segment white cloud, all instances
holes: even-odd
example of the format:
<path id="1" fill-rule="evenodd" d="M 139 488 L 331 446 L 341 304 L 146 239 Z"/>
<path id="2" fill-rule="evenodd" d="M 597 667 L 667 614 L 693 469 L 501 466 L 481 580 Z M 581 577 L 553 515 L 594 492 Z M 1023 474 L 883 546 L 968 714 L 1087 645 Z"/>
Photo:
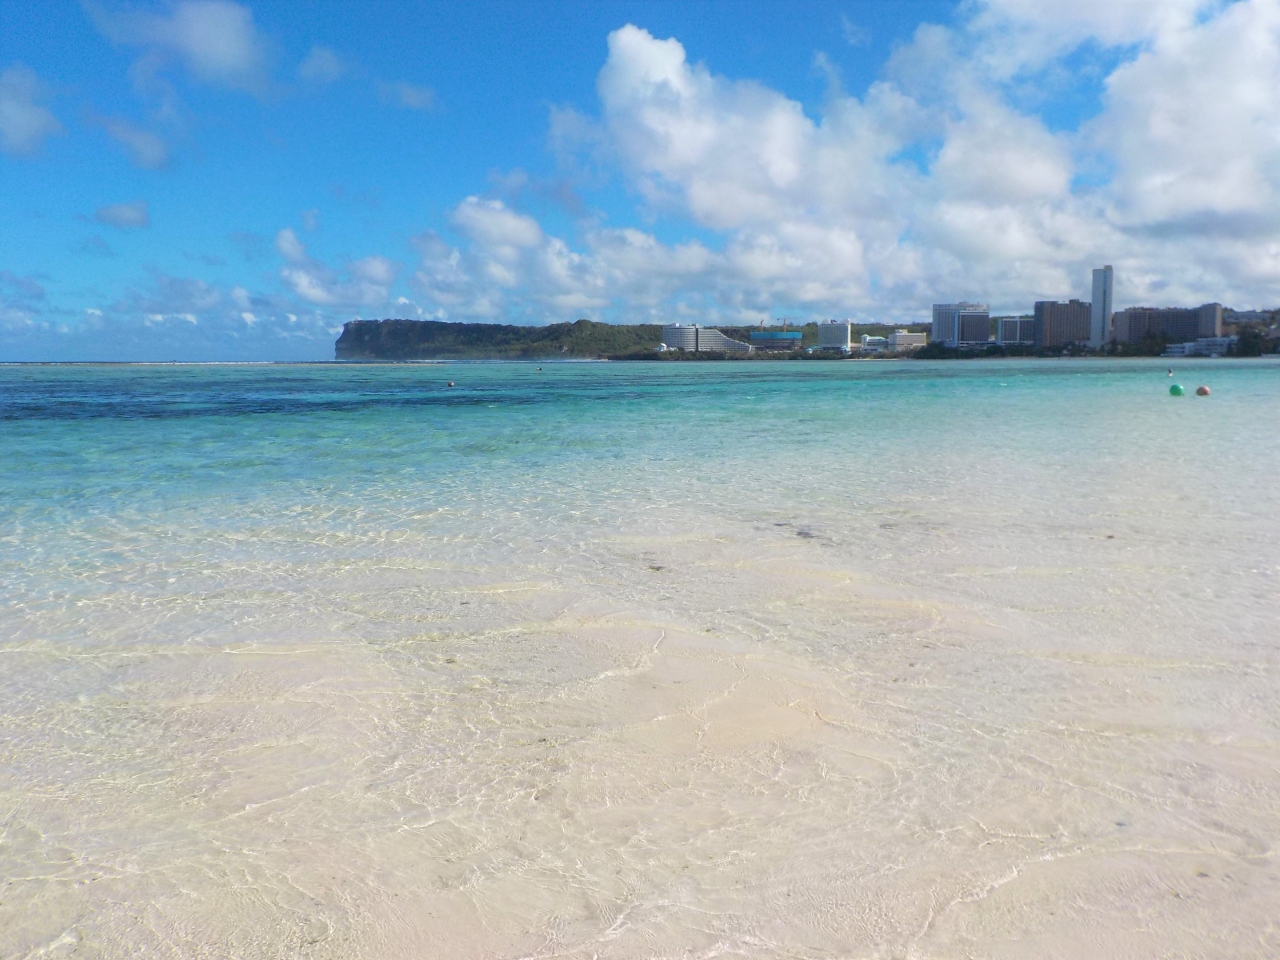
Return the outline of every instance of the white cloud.
<path id="1" fill-rule="evenodd" d="M 102 360 L 331 359 L 336 330 L 351 313 L 335 315 L 328 311 L 303 307 L 295 298 L 252 292 L 240 286 L 228 290 L 200 279 L 153 272 L 149 282 L 129 290 L 111 303 L 69 311 L 29 297 L 11 308 L 6 302 L 5 275 L 0 271 L 0 349 L 6 358 L 21 360 L 98 359 Z"/>
<path id="2" fill-rule="evenodd" d="M 640 229 L 609 229 L 584 220 L 575 248 L 544 231 L 536 219 L 496 199 L 466 198 L 450 220 L 462 242 L 455 246 L 432 234 L 418 239 L 423 260 L 412 281 L 426 301 L 454 316 L 559 319 L 578 309 L 616 318 L 673 315 L 696 308 L 706 318 L 747 319 L 777 311 L 919 320 L 933 300 L 967 297 L 988 300 L 995 309 L 1028 310 L 1035 298 L 1088 296 L 1089 268 L 1105 262 L 1118 266 L 1118 302 L 1269 304 L 1280 281 L 1280 80 L 1280 0 L 1209 3 L 1051 5 L 991 0 L 955 29 L 926 24 L 891 58 L 883 77 L 858 98 L 834 91 L 819 117 L 759 82 L 728 79 L 687 60 L 682 44 L 629 26 L 614 32 L 598 79 L 599 119 L 565 109 L 553 110 L 551 140 L 572 169 L 581 153 L 620 172 L 655 216 L 689 223 L 720 237 L 719 250 L 695 242 L 667 246 Z M 1065 56 L 1087 41 L 1112 50 L 1121 61 L 1107 79 L 1099 114 L 1077 131 L 1056 132 L 1020 102 L 1047 57 Z"/>
<path id="3" fill-rule="evenodd" d="M 267 43 L 257 29 L 250 8 L 228 0 L 181 0 L 168 7 L 165 13 L 153 13 L 136 10 L 110 12 L 95 4 L 88 6 L 100 29 L 113 41 L 143 48 L 144 58 L 155 66 L 172 59 L 178 60 L 199 80 L 221 86 L 257 93 L 263 92 L 267 85 Z"/>
<path id="4" fill-rule="evenodd" d="M 931 170 L 939 192 L 950 199 L 1002 205 L 1059 199 L 1068 196 L 1073 169 L 1068 146 L 1049 133 L 1039 120 L 1018 114 L 991 96 L 974 95 L 966 98 L 963 117 L 949 124 L 945 139 Z"/>
<path id="5" fill-rule="evenodd" d="M 279 273 L 287 287 L 299 298 L 316 307 L 369 307 L 381 305 L 389 299 L 391 286 L 395 279 L 395 266 L 389 259 L 376 255 L 353 261 L 345 269 L 346 279 L 310 256 L 305 246 L 290 227 L 279 230 L 276 239 L 276 249 L 286 262 Z"/>
<path id="6" fill-rule="evenodd" d="M 1191 29 L 1200 19 L 1222 8 L 1228 0 L 1074 0 L 1068 4 L 1054 0 L 981 0 L 967 32 L 978 41 L 974 51 L 998 76 L 1007 76 L 1022 70 L 1034 70 L 1090 40 L 1108 48 L 1148 44 L 1158 37 Z"/>
<path id="7" fill-rule="evenodd" d="M 283 228 L 278 233 L 276 239 L 276 249 L 287 262 L 294 265 L 306 264 L 308 260 L 305 248 L 291 228 Z"/>
<path id="8" fill-rule="evenodd" d="M 148 205 L 145 200 L 139 200 L 132 203 L 120 203 L 99 207 L 95 213 L 95 219 L 102 223 L 122 228 L 133 228 L 146 227 L 150 225 Z"/>
<path id="9" fill-rule="evenodd" d="M 465 199 L 453 213 L 452 223 L 468 243 L 456 250 L 436 238 L 423 243 L 424 263 L 416 278 L 420 290 L 456 314 L 482 316 L 503 309 L 523 309 L 531 318 L 564 319 L 557 311 L 614 309 L 627 317 L 648 316 L 690 302 L 733 319 L 757 319 L 775 304 L 801 304 L 815 310 L 866 302 L 875 260 L 894 259 L 896 270 L 912 258 L 891 258 L 909 221 L 913 187 L 920 178 L 914 167 L 889 162 L 903 144 L 904 96 L 882 87 L 864 104 L 846 98 L 823 124 L 814 123 L 795 102 L 756 83 L 727 81 L 686 62 L 682 46 L 629 26 L 610 35 L 610 54 L 598 81 L 603 113 L 599 136 L 583 130 L 583 119 L 574 117 L 572 137 L 604 147 L 653 207 L 727 234 L 724 250 L 716 253 L 695 242 L 669 247 L 642 231 L 590 228 L 583 236 L 586 252 L 576 252 L 560 239 L 546 236 L 536 221 L 496 200 Z M 1036 142 L 1053 155 L 1046 163 L 1029 147 L 1018 161 L 1037 160 L 1018 182 L 1023 194 L 1062 191 L 1060 147 L 1047 135 Z M 979 178 L 972 178 L 971 190 L 991 189 Z M 961 151 L 957 152 L 953 178 L 960 179 Z"/>
<path id="10" fill-rule="evenodd" d="M 868 32 L 853 21 L 845 14 L 841 12 L 840 17 L 842 35 L 847 43 L 851 46 L 858 47 L 868 42 L 869 38 Z"/>
<path id="11" fill-rule="evenodd" d="M 362 282 L 388 288 L 395 278 L 395 268 L 391 261 L 384 257 L 378 256 L 371 256 L 355 261 L 349 267 L 352 275 Z"/>
<path id="12" fill-rule="evenodd" d="M 145 316 L 163 317 L 154 330 L 182 329 L 186 337 L 299 338 L 317 347 L 345 317 L 395 304 L 396 314 L 541 323 L 586 316 L 635 321 L 690 317 L 706 322 L 745 322 L 781 313 L 904 320 L 925 318 L 931 300 L 985 299 L 996 309 L 1028 310 L 1035 298 L 1088 296 L 1089 268 L 1108 262 L 1117 267 L 1117 303 L 1195 304 L 1213 298 L 1238 307 L 1275 306 L 1280 279 L 1280 0 L 1170 0 L 1165 4 L 976 0 L 952 28 L 926 24 L 890 58 L 880 79 L 856 97 L 832 88 L 818 113 L 758 82 L 729 78 L 688 60 L 682 44 L 628 26 L 612 34 L 597 84 L 599 107 L 595 117 L 563 107 L 552 111 L 551 145 L 579 185 L 598 186 L 612 175 L 643 204 L 637 219 L 659 221 L 653 229 L 611 225 L 606 216 L 575 209 L 575 235 L 558 237 L 519 205 L 533 194 L 526 175 L 495 179 L 504 198 L 467 196 L 450 212 L 447 237 L 428 232 L 414 239 L 420 257 L 408 278 L 416 303 L 399 296 L 400 266 L 380 254 L 327 265 L 288 227 L 276 234 L 280 289 L 270 294 L 157 276 L 153 288 L 121 298 L 98 321 L 141 329 Z M 1095 116 L 1072 129 L 1044 120 L 1054 73 L 1077 63 L 1070 54 L 1106 70 Z M 110 131 L 152 166 L 168 159 L 165 141 L 147 145 L 128 124 Z M 29 298 L 8 309 L 17 330 L 44 323 L 45 301 Z M 185 57 L 175 43 L 148 40 L 146 56 Z M 409 107 L 397 85 L 387 84 L 380 95 Z"/>
<path id="13" fill-rule="evenodd" d="M 318 84 L 331 83 L 341 78 L 346 73 L 346 66 L 332 49 L 314 44 L 308 55 L 299 66 L 297 72 L 299 78 L 305 81 Z"/>
<path id="14" fill-rule="evenodd" d="M 1200 219 L 1207 228 L 1214 219 L 1237 234 L 1244 225 L 1273 235 L 1280 224 L 1280 22 L 1280 5 L 1272 0 L 1236 3 L 1208 22 L 1162 33 L 1153 46 L 1116 70 L 1107 81 L 1107 110 L 1091 126 L 1090 133 L 1115 162 L 1114 196 L 1120 223 L 1148 225 Z"/>
<path id="15" fill-rule="evenodd" d="M 7 153 L 20 156 L 31 156 L 38 152 L 47 137 L 65 132 L 63 126 L 51 112 L 39 102 L 44 98 L 44 88 L 34 71 L 21 63 L 14 63 L 0 72 L 0 149 Z"/>
<path id="16" fill-rule="evenodd" d="M 716 273 L 727 269 L 727 260 L 694 243 L 670 247 L 659 243 L 650 235 L 635 229 L 590 229 L 585 236 L 587 252 L 574 251 L 561 239 L 547 235 L 531 217 L 508 208 L 502 201 L 468 197 L 454 210 L 451 221 L 467 243 L 458 249 L 431 232 L 416 239 L 422 260 L 413 277 L 414 287 L 446 317 L 480 319 L 506 317 L 524 322 L 557 321 L 610 309 L 616 299 L 625 302 L 624 317 L 651 319 L 668 299 L 682 295 L 686 286 L 714 285 Z"/>
<path id="17" fill-rule="evenodd" d="M 336 303 L 337 299 L 327 287 L 322 279 L 311 270 L 293 267 L 286 267 L 281 270 L 281 275 L 296 295 L 311 304 L 319 306 L 330 306 Z"/>
<path id="18" fill-rule="evenodd" d="M 544 237 L 541 227 L 533 218 L 513 211 L 498 200 L 484 200 L 473 196 L 465 199 L 453 212 L 453 224 L 471 239 L 480 243 L 501 259 L 512 260 L 520 255 L 520 251 L 537 247 L 542 244 Z"/>
<path id="19" fill-rule="evenodd" d="M 607 130 L 618 154 L 651 202 L 663 207 L 678 202 L 701 224 L 724 229 L 775 218 L 786 208 L 801 178 L 803 157 L 810 155 L 815 130 L 798 103 L 753 82 L 728 82 L 712 76 L 706 68 L 687 64 L 683 47 L 674 39 L 658 40 L 639 28 L 627 26 L 609 35 L 609 56 L 597 82 Z"/>

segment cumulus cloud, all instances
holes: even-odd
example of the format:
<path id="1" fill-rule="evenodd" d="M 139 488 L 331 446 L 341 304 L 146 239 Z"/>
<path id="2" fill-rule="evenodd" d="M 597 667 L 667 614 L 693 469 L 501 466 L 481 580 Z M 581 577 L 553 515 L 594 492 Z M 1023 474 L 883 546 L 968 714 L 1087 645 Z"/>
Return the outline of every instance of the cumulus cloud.
<path id="1" fill-rule="evenodd" d="M 547 233 L 536 219 L 500 200 L 468 197 L 452 213 L 453 242 L 431 233 L 417 239 L 422 261 L 412 280 L 423 300 L 452 316 L 565 319 L 568 311 L 621 319 L 692 312 L 707 319 L 756 319 L 774 312 L 919 320 L 934 299 L 987 299 L 995 309 L 1027 310 L 1034 299 L 1088 296 L 1089 269 L 1106 262 L 1117 265 L 1119 302 L 1269 304 L 1280 279 L 1280 71 L 1280 1 L 1053 4 L 1021 0 L 988 0 L 958 26 L 925 25 L 891 57 L 882 77 L 859 97 L 834 90 L 818 116 L 762 83 L 728 78 L 688 59 L 682 44 L 628 25 L 612 33 L 597 84 L 600 107 L 594 118 L 563 107 L 552 113 L 551 143 L 577 172 L 601 164 L 619 173 L 655 217 L 709 231 L 719 243 L 664 244 L 642 230 L 583 224 L 573 244 Z M 1075 130 L 1054 130 L 1016 94 L 1045 70 L 1044 57 L 1066 57 L 1085 44 L 1112 50 L 1113 63 L 1096 116 Z"/>
<path id="2" fill-rule="evenodd" d="M 146 227 L 150 225 L 148 205 L 145 200 L 140 200 L 130 203 L 117 203 L 98 208 L 95 214 L 95 218 L 98 222 L 122 228 L 133 228 Z"/>
<path id="3" fill-rule="evenodd" d="M 1090 126 L 1090 133 L 1117 165 L 1113 186 L 1119 220 L 1126 224 L 1167 224 L 1199 219 L 1206 227 L 1215 221 L 1236 234 L 1249 223 L 1249 231 L 1273 232 L 1280 223 L 1280 89 L 1280 4 L 1262 1 L 1233 4 L 1207 23 L 1158 34 L 1152 47 L 1117 69 L 1107 80 L 1107 110 Z"/>
<path id="4" fill-rule="evenodd" d="M 293 294 L 309 304 L 318 307 L 375 307 L 387 302 L 396 274 L 395 264 L 387 258 L 375 255 L 351 261 L 342 272 L 333 270 L 310 256 L 306 248 L 292 228 L 282 228 L 276 236 L 276 250 L 286 263 L 280 270 L 280 277 Z"/>
<path id="5" fill-rule="evenodd" d="M 419 240 L 424 262 L 414 278 L 420 292 L 453 315 L 478 317 L 518 312 L 530 320 L 564 319 L 566 310 L 642 320 L 685 311 L 736 320 L 755 320 L 778 304 L 800 304 L 817 311 L 866 303 L 876 257 L 888 260 L 907 224 L 917 170 L 889 160 L 905 143 L 904 98 L 885 89 L 875 92 L 873 108 L 848 99 L 822 125 L 807 117 L 799 104 L 756 83 L 729 81 L 687 62 L 682 45 L 629 26 L 610 35 L 610 54 L 597 82 L 603 112 L 594 134 L 587 119 L 558 112 L 555 134 L 577 139 L 618 165 L 654 210 L 724 233 L 724 248 L 714 251 L 697 242 L 665 246 L 642 230 L 586 226 L 579 251 L 544 232 L 536 220 L 494 199 L 467 198 L 453 212 L 451 224 L 464 241 L 457 249 L 432 234 Z M 1015 158 L 1023 193 L 1062 190 L 1058 146 L 1048 137 L 1051 159 L 1026 172 Z M 978 194 L 991 185 L 972 176 L 966 188 Z M 897 257 L 892 268 L 900 273 L 911 258 Z M 962 179 L 958 150 L 953 178 Z M 984 121 L 993 127 L 1004 117 L 988 116 Z"/>
<path id="6" fill-rule="evenodd" d="M 1070 206 L 1071 166 L 1066 148 L 1036 118 L 1018 113 L 988 86 L 970 77 L 965 64 L 942 48 L 940 28 L 923 30 L 915 42 L 935 77 L 926 99 L 889 82 L 876 83 L 864 97 L 837 96 L 820 120 L 812 119 L 796 102 L 755 82 L 729 80 L 688 62 L 678 41 L 657 39 L 632 26 L 610 35 L 609 56 L 598 80 L 604 130 L 635 185 L 656 209 L 675 212 L 702 226 L 726 232 L 725 259 L 733 284 L 749 288 L 755 300 L 834 313 L 915 299 L 929 283 L 970 282 L 974 259 L 997 260 L 1017 238 L 1038 236 Z M 927 172 L 901 154 L 923 138 L 939 143 Z M 1002 285 L 1017 286 L 1033 278 L 1024 267 L 1019 276 L 1002 278 Z"/>
<path id="7" fill-rule="evenodd" d="M 341 78 L 346 73 L 346 67 L 334 51 L 324 46 L 314 45 L 308 55 L 299 66 L 297 72 L 299 78 L 310 83 L 323 84 L 331 83 Z"/>
<path id="8" fill-rule="evenodd" d="M 968 26 L 968 35 L 976 41 L 974 51 L 997 76 L 1008 76 L 1017 72 L 1041 67 L 1049 61 L 1091 41 L 1105 47 L 1145 46 L 1155 38 L 1183 33 L 1224 6 L 1224 0 L 1162 0 L 1155 2 L 1118 2 L 1114 0 L 1075 0 L 1069 4 L 1047 0 L 984 0 L 975 6 L 975 14 Z"/>
<path id="9" fill-rule="evenodd" d="M 325 311 L 303 308 L 289 297 L 247 290 L 239 285 L 228 288 L 199 279 L 154 272 L 146 282 L 132 287 L 114 301 L 70 312 L 33 297 L 18 299 L 7 297 L 6 276 L 0 273 L 0 350 L 6 358 L 17 360 L 99 359 L 104 360 L 310 360 L 331 358 L 342 320 Z"/>
<path id="10" fill-rule="evenodd" d="M 291 228 L 283 228 L 278 233 L 276 239 L 276 249 L 287 262 L 292 265 L 301 265 L 309 262 L 305 248 Z"/>
<path id="11" fill-rule="evenodd" d="M 522 251 L 540 246 L 544 239 L 541 227 L 533 218 L 513 211 L 497 200 L 482 200 L 474 196 L 466 198 L 454 211 L 452 217 L 454 225 L 471 239 L 480 243 L 499 259 L 510 261 L 517 259 Z"/>
<path id="12" fill-rule="evenodd" d="M 545 323 L 584 316 L 633 321 L 748 322 L 779 314 L 922 320 L 933 300 L 986 299 L 997 310 L 1027 310 L 1035 299 L 1089 296 L 1089 268 L 1109 262 L 1117 266 L 1117 303 L 1193 304 L 1215 299 L 1236 307 L 1274 306 L 1280 271 L 1280 0 L 1170 0 L 1165 4 L 975 0 L 951 26 L 925 24 L 891 56 L 878 80 L 856 95 L 832 88 L 819 110 L 808 110 L 779 90 L 690 61 L 682 44 L 629 25 L 611 34 L 597 81 L 598 107 L 590 113 L 563 107 L 552 110 L 550 144 L 576 187 L 587 191 L 613 177 L 641 203 L 637 222 L 659 227 L 613 226 L 605 215 L 576 209 L 573 235 L 560 236 L 521 205 L 537 198 L 524 174 L 494 178 L 499 196 L 466 196 L 450 212 L 446 228 L 414 238 L 418 260 L 408 272 L 381 254 L 325 263 L 288 227 L 269 238 L 235 234 L 247 257 L 278 257 L 278 289 L 267 293 L 164 277 L 107 307 L 95 322 L 177 343 L 217 336 L 268 357 L 284 342 L 327 356 L 342 319 L 394 309 L 398 315 Z M 1089 119 L 1065 129 L 1044 119 L 1055 72 L 1067 69 L 1082 56 L 1099 71 L 1101 95 Z M 46 300 L 17 298 L 9 286 L 14 330 L 55 322 Z M 411 107 L 391 83 L 377 90 L 392 102 Z M 178 47 L 153 42 L 147 50 L 174 58 Z"/>
<path id="13" fill-rule="evenodd" d="M 132 9 L 116 12 L 91 3 L 89 9 L 102 32 L 115 42 L 140 47 L 147 69 L 157 70 L 170 61 L 179 61 L 196 79 L 220 86 L 257 93 L 263 92 L 267 85 L 267 43 L 256 26 L 250 9 L 231 0 L 180 0 L 159 13 Z"/>
<path id="14" fill-rule="evenodd" d="M 0 72 L 0 147 L 4 152 L 19 156 L 35 155 L 49 136 L 64 133 L 64 127 L 41 102 L 45 95 L 45 88 L 33 70 L 21 63 L 14 63 Z"/>
<path id="15" fill-rule="evenodd" d="M 869 39 L 869 35 L 867 31 L 852 20 L 846 15 L 842 13 L 840 17 L 842 34 L 845 40 L 850 46 L 857 47 L 867 43 Z"/>
<path id="16" fill-rule="evenodd" d="M 678 299 L 688 298 L 702 309 L 716 309 L 699 291 L 718 285 L 729 268 L 728 260 L 697 243 L 661 245 L 649 233 L 629 228 L 591 228 L 584 236 L 586 251 L 574 251 L 564 240 L 546 234 L 533 218 L 512 209 L 500 200 L 468 197 L 452 213 L 451 224 L 465 242 L 456 247 L 432 231 L 415 239 L 422 260 L 412 279 L 416 291 L 445 317 L 482 319 L 506 318 L 529 323 L 550 322 L 621 306 L 620 319 L 652 319 Z"/>

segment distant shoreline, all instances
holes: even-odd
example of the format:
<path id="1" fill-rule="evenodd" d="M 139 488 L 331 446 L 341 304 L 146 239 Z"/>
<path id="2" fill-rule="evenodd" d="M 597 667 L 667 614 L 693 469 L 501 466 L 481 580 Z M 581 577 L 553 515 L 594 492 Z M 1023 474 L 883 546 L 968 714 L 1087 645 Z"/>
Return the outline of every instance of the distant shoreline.
<path id="1" fill-rule="evenodd" d="M 136 367 L 159 368 L 184 367 L 270 367 L 293 366 L 320 367 L 422 366 L 505 364 L 525 366 L 603 364 L 641 364 L 652 366 L 655 362 L 645 358 L 471 358 L 317 360 L 147 361 L 0 361 L 0 368 L 71 367 Z M 762 358 L 758 362 L 770 364 L 787 363 L 799 364 L 861 362 L 892 363 L 896 362 L 927 363 L 949 363 L 955 360 L 1007 362 L 1021 361 L 1043 363 L 1082 361 L 1125 361 L 1149 363 L 1155 366 L 1186 366 L 1190 363 L 1218 363 L 1224 361 L 1280 360 L 1280 354 L 1265 354 L 1261 356 L 1183 357 L 1095 355 L 1057 356 L 989 356 L 979 355 L 954 358 L 916 358 L 912 356 L 821 358 L 791 356 Z M 666 362 L 720 364 L 731 361 L 742 362 L 746 359 L 693 356 Z"/>

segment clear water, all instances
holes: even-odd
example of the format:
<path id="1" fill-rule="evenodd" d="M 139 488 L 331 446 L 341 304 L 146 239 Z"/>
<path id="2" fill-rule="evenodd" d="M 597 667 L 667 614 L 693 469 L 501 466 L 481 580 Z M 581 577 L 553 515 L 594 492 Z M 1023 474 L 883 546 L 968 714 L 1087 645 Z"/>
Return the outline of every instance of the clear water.
<path id="1" fill-rule="evenodd" d="M 384 366 L 0 367 L 0 957 L 1272 957 L 1280 953 L 1280 457 L 1280 364 L 1263 361 L 1179 362 L 1177 383 L 1212 386 L 1212 397 L 1170 398 L 1164 361 L 752 364 L 480 364 Z"/>

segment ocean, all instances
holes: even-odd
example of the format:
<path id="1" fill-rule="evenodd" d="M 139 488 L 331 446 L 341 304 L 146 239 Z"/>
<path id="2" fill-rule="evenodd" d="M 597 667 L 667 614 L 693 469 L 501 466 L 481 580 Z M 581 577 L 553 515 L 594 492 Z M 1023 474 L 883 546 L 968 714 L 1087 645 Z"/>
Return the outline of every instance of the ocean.
<path id="1" fill-rule="evenodd" d="M 1277 957 L 1280 944 L 1280 362 L 1239 360 L 1154 360 L 962 361 L 0 367 L 0 958 L 882 958 Z"/>

